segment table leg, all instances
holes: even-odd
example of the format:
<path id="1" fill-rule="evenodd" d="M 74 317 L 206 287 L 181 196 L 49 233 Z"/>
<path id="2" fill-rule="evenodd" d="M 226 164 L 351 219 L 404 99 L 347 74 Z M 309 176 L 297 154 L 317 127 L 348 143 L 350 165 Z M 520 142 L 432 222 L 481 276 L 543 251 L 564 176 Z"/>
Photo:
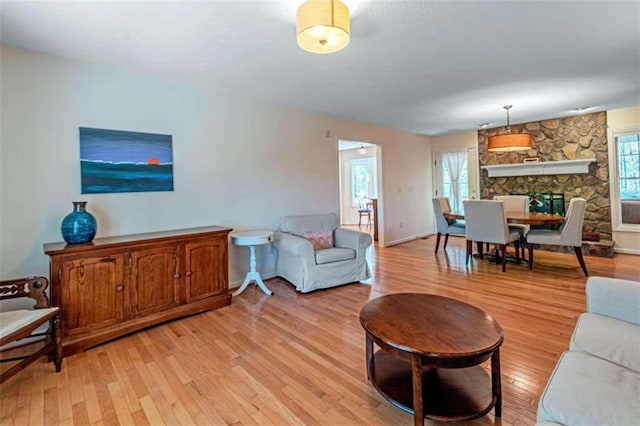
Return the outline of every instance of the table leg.
<path id="1" fill-rule="evenodd" d="M 250 253 L 250 270 L 247 274 L 243 283 L 239 289 L 231 295 L 236 296 L 242 293 L 248 286 L 254 280 L 256 284 L 266 295 L 273 295 L 273 293 L 264 283 L 259 273 L 256 269 L 256 261 L 255 246 L 252 245 L 248 246 Z"/>
<path id="2" fill-rule="evenodd" d="M 370 335 L 366 332 L 366 341 L 365 345 L 366 351 L 366 356 L 367 378 L 372 382 L 375 378 L 375 368 L 374 359 L 373 346 L 373 342 Z"/>
<path id="3" fill-rule="evenodd" d="M 494 407 L 495 417 L 501 417 L 502 403 L 501 378 L 500 361 L 499 348 L 492 354 L 491 361 L 492 390 L 493 395 L 496 397 L 496 402 Z"/>
<path id="4" fill-rule="evenodd" d="M 422 373 L 421 356 L 417 354 L 412 354 L 412 373 L 413 395 L 414 423 L 415 426 L 424 426 L 423 398 L 422 397 Z"/>

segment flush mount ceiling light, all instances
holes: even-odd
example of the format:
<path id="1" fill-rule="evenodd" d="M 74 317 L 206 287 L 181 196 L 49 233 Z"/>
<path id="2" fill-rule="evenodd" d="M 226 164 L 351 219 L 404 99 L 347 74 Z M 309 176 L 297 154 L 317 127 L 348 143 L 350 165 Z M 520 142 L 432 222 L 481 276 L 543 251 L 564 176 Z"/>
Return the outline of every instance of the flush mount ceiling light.
<path id="1" fill-rule="evenodd" d="M 507 112 L 507 132 L 506 134 L 490 136 L 488 142 L 488 146 L 487 150 L 490 152 L 504 152 L 526 150 L 530 149 L 532 146 L 531 136 L 529 134 L 519 133 L 511 133 L 509 109 L 512 108 L 512 105 L 508 105 L 503 107 Z"/>
<path id="2" fill-rule="evenodd" d="M 345 4 L 338 0 L 309 0 L 300 6 L 297 11 L 296 22 L 297 43 L 303 49 L 309 52 L 322 54 L 336 52 L 346 47 L 350 39 L 350 17 L 349 10 Z"/>

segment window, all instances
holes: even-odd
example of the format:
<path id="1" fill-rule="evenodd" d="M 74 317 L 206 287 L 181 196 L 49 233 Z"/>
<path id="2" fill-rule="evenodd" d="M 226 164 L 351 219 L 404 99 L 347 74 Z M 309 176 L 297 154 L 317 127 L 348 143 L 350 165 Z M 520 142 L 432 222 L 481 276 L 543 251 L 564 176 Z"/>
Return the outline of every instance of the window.
<path id="1" fill-rule="evenodd" d="M 618 169 L 618 173 L 621 207 L 621 222 L 624 224 L 640 224 L 640 134 L 636 134 L 624 135 L 617 138 Z"/>
<path id="2" fill-rule="evenodd" d="M 376 198 L 377 194 L 375 192 L 375 177 L 374 158 L 363 158 L 361 159 L 355 159 L 351 160 L 351 192 L 352 198 L 351 202 L 353 207 L 358 207 L 360 198 Z"/>
<path id="3" fill-rule="evenodd" d="M 469 190 L 468 167 L 468 157 L 464 163 L 462 171 L 458 181 L 459 193 L 462 200 L 469 199 Z M 451 182 L 449 172 L 447 166 L 444 161 L 442 165 L 443 171 L 442 182 L 443 184 L 442 195 L 451 199 L 452 197 L 452 193 Z"/>
<path id="4" fill-rule="evenodd" d="M 620 196 L 621 200 L 640 200 L 640 134 L 620 136 L 617 140 L 618 144 L 618 175 L 620 182 Z"/>
<path id="5" fill-rule="evenodd" d="M 610 163 L 611 205 L 613 229 L 617 231 L 633 231 L 640 232 L 640 128 L 626 128 L 624 129 L 611 129 L 609 135 L 609 140 L 613 142 L 609 148 Z"/>

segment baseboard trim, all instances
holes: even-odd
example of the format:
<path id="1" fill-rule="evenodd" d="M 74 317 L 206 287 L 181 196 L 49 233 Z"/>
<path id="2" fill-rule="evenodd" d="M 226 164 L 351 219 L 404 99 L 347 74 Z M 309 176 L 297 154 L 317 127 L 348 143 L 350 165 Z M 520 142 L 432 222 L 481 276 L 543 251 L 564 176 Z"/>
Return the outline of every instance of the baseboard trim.
<path id="1" fill-rule="evenodd" d="M 614 252 L 616 253 L 627 254 L 636 255 L 640 255 L 640 250 L 629 249 L 621 248 L 615 248 L 614 246 Z"/>
<path id="2" fill-rule="evenodd" d="M 433 235 L 433 233 L 422 233 L 416 235 L 396 240 L 392 241 L 386 243 L 385 247 L 389 247 L 397 245 L 416 240 L 417 239 L 424 238 L 430 235 Z"/>

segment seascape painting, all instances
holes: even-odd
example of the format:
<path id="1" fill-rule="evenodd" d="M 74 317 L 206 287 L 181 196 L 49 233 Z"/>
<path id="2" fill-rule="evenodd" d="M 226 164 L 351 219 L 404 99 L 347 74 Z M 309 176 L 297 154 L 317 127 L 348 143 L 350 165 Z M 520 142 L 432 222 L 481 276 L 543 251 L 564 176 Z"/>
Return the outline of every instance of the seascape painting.
<path id="1" fill-rule="evenodd" d="M 98 193 L 141 192 L 160 191 L 173 191 L 173 176 L 172 135 L 167 135 L 80 127 L 81 194 Z"/>

